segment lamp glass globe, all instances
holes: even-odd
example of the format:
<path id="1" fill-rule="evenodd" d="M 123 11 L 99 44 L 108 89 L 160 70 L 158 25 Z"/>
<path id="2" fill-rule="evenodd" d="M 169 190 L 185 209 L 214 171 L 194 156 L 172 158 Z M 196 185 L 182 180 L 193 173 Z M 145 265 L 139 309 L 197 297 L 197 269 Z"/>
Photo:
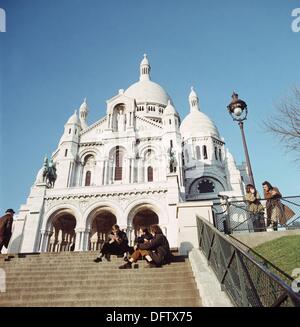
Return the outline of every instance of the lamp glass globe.
<path id="1" fill-rule="evenodd" d="M 234 114 L 239 117 L 239 115 L 240 117 L 243 111 L 241 108 L 238 107 L 234 109 Z"/>

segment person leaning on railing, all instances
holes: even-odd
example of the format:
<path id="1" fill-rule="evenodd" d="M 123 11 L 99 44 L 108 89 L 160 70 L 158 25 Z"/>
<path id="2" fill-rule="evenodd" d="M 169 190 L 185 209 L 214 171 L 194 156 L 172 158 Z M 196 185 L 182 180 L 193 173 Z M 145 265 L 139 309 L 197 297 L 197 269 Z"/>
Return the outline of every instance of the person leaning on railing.
<path id="1" fill-rule="evenodd" d="M 266 201 L 267 221 L 267 226 L 271 225 L 274 231 L 278 231 L 278 224 L 283 225 L 292 217 L 296 214 L 287 206 L 282 204 L 281 201 L 282 196 L 278 188 L 273 186 L 268 182 L 266 181 L 262 183 L 265 197 Z"/>
<path id="2" fill-rule="evenodd" d="M 246 187 L 246 193 L 245 198 L 248 205 L 247 209 L 250 213 L 250 217 L 253 224 L 253 227 L 255 232 L 264 231 L 266 230 L 265 226 L 264 215 L 264 208 L 260 201 L 260 195 L 252 184 L 248 184 Z"/>

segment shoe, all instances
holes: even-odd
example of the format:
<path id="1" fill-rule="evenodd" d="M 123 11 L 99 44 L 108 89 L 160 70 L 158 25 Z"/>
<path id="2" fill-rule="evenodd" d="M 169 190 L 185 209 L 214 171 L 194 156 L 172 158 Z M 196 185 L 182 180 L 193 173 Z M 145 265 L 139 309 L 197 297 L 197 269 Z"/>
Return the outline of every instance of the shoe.
<path id="1" fill-rule="evenodd" d="M 119 269 L 132 269 L 132 265 L 131 262 L 128 262 L 123 265 L 119 266 Z"/>
<path id="2" fill-rule="evenodd" d="M 102 262 L 102 258 L 101 257 L 97 257 L 94 261 L 94 262 L 99 263 L 97 262 Z"/>
<path id="3" fill-rule="evenodd" d="M 123 260 L 126 262 L 130 261 L 129 260 L 127 256 L 126 256 L 122 258 L 124 259 Z"/>
<path id="4" fill-rule="evenodd" d="M 156 266 L 153 262 L 151 262 L 144 268 L 158 268 L 157 264 Z"/>
<path id="5" fill-rule="evenodd" d="M 110 262 L 111 260 L 110 255 L 109 254 L 105 254 L 105 259 Z"/>

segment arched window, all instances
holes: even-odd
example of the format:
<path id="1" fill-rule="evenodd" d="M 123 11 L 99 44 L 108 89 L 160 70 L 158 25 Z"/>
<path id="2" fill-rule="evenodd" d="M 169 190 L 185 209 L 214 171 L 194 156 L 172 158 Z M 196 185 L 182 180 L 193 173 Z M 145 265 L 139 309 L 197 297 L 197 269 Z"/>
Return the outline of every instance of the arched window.
<path id="1" fill-rule="evenodd" d="M 208 158 L 207 152 L 207 148 L 206 145 L 203 145 L 203 158 L 206 159 Z"/>
<path id="2" fill-rule="evenodd" d="M 149 166 L 147 169 L 147 176 L 148 182 L 153 182 L 153 167 Z"/>
<path id="3" fill-rule="evenodd" d="M 196 146 L 195 151 L 196 149 L 196 159 L 198 160 L 202 159 L 201 158 L 200 146 Z"/>
<path id="4" fill-rule="evenodd" d="M 220 148 L 219 151 L 219 160 L 222 161 L 222 152 Z"/>
<path id="5" fill-rule="evenodd" d="M 207 179 L 204 179 L 200 181 L 198 185 L 198 189 L 199 193 L 213 193 L 215 190 L 215 186 L 213 182 Z"/>
<path id="6" fill-rule="evenodd" d="M 117 181 L 122 180 L 122 168 L 123 154 L 121 150 L 120 152 L 119 146 L 116 147 L 115 158 L 115 165 L 114 180 Z"/>
<path id="7" fill-rule="evenodd" d="M 71 127 L 69 130 L 69 134 L 71 134 Z"/>
<path id="8" fill-rule="evenodd" d="M 86 173 L 85 180 L 85 186 L 90 186 L 91 184 L 91 171 L 87 171 Z"/>
<path id="9" fill-rule="evenodd" d="M 185 160 L 188 164 L 189 160 L 189 157 L 188 150 L 185 150 Z"/>
<path id="10" fill-rule="evenodd" d="M 68 149 L 65 149 L 65 157 L 67 157 L 68 153 Z"/>
<path id="11" fill-rule="evenodd" d="M 215 159 L 218 160 L 218 158 L 217 147 L 215 147 Z"/>

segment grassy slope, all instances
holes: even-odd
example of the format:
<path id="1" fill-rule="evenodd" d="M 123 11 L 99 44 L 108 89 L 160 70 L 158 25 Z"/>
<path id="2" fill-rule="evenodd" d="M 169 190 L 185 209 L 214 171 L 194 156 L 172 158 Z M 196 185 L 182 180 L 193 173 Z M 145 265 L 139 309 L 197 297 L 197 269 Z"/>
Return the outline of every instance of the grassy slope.
<path id="1" fill-rule="evenodd" d="M 291 275 L 294 268 L 300 268 L 300 235 L 295 235 L 293 236 L 285 236 L 263 244 L 253 248 L 260 254 L 277 266 L 287 273 Z"/>

